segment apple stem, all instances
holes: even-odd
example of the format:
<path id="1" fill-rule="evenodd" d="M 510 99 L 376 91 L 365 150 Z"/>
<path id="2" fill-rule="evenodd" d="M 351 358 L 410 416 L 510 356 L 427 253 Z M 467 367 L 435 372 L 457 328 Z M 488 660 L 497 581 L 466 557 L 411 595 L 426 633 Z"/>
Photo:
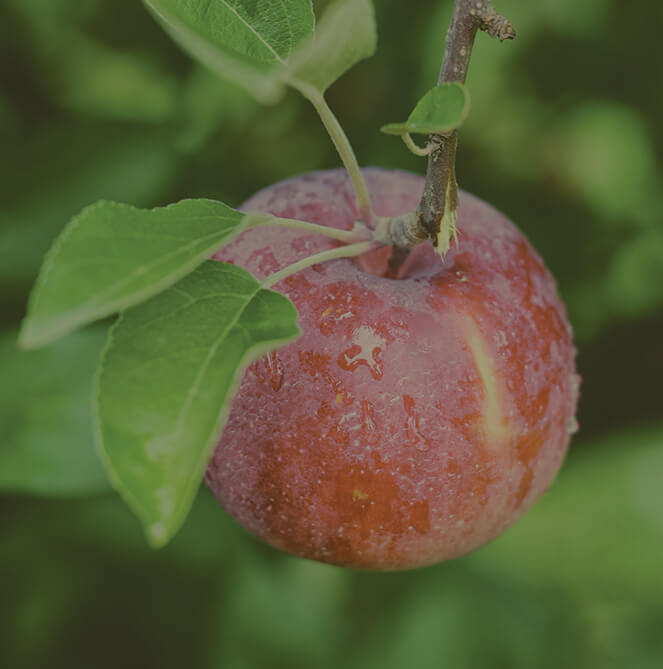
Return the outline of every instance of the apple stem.
<path id="1" fill-rule="evenodd" d="M 323 94 L 315 88 L 299 81 L 290 82 L 303 96 L 309 100 L 317 112 L 325 127 L 349 175 L 355 194 L 360 220 L 372 229 L 374 217 L 370 196 L 366 183 L 349 140 L 342 127 L 326 101 Z"/>
<path id="2" fill-rule="evenodd" d="M 420 242 L 430 238 L 442 258 L 456 234 L 455 222 L 458 206 L 458 196 L 455 169 L 455 161 L 457 145 L 457 131 L 445 135 L 430 135 L 428 144 L 434 149 L 429 153 L 425 187 L 415 217 L 402 217 L 403 224 L 415 228 L 397 235 L 402 239 Z M 445 50 L 438 83 L 465 82 L 475 36 L 478 30 L 486 32 L 491 36 L 500 40 L 513 39 L 516 35 L 514 28 L 508 20 L 496 13 L 490 0 L 456 0 L 445 44 Z M 398 268 L 404 263 L 413 242 L 394 250 L 389 270 L 398 274 Z"/>
<path id="3" fill-rule="evenodd" d="M 346 243 L 364 241 L 372 239 L 374 235 L 372 231 L 360 221 L 355 222 L 353 230 L 344 230 L 296 219 L 283 218 L 266 214 L 248 212 L 247 217 L 248 221 L 246 223 L 247 228 L 251 228 L 263 225 L 277 225 L 283 227 L 311 232 L 317 234 Z"/>
<path id="4" fill-rule="evenodd" d="M 374 241 L 363 241 L 356 243 L 342 246 L 320 252 L 304 258 L 266 277 L 261 284 L 262 288 L 270 288 L 284 279 L 296 273 L 313 265 L 323 263 L 332 260 L 342 258 L 349 258 L 358 256 L 377 247 L 379 244 Z"/>

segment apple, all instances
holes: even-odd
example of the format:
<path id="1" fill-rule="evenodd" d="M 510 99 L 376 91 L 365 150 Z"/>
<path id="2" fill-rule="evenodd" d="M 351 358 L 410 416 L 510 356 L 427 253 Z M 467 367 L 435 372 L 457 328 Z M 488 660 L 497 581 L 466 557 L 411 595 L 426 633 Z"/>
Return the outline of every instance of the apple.
<path id="1" fill-rule="evenodd" d="M 554 280 L 529 242 L 503 215 L 474 196 L 460 192 L 459 240 L 442 261 L 428 242 L 414 248 L 396 280 L 383 277 L 390 248 L 382 248 L 356 260 L 345 259 L 314 266 L 275 285 L 297 305 L 302 337 L 252 364 L 242 380 L 221 439 L 208 466 L 205 480 L 224 508 L 247 529 L 271 545 L 300 556 L 348 567 L 388 570 L 421 567 L 460 556 L 490 541 L 516 520 L 548 488 L 563 460 L 575 422 L 578 388 L 572 332 Z M 250 198 L 243 208 L 350 230 L 357 215 L 352 188 L 343 169 L 308 174 L 271 186 Z M 334 247 L 338 242 L 299 231 L 258 228 L 245 233 L 216 256 L 246 268 L 260 278 L 313 253 Z M 417 208 L 424 184 L 422 177 L 400 171 L 364 170 L 377 215 L 398 215 Z"/>

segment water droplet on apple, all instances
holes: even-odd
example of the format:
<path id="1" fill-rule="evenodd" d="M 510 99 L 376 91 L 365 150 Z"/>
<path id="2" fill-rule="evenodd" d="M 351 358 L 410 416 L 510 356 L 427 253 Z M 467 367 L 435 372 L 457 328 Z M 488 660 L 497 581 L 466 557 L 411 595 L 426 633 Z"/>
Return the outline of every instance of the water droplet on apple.
<path id="1" fill-rule="evenodd" d="M 404 407 L 407 414 L 406 429 L 408 439 L 415 447 L 419 451 L 426 451 L 430 448 L 430 444 L 427 438 L 421 433 L 419 425 L 420 418 L 418 412 L 416 411 L 414 399 L 408 395 L 404 395 L 403 398 Z"/>
<path id="2" fill-rule="evenodd" d="M 378 442 L 379 438 L 377 431 L 377 427 L 374 406 L 369 400 L 363 400 L 361 404 L 362 434 L 363 439 L 370 445 L 374 445 Z"/>
<path id="3" fill-rule="evenodd" d="M 574 434 L 578 431 L 579 427 L 578 421 L 577 420 L 575 416 L 570 418 L 567 424 L 567 433 L 570 434 Z"/>
<path id="4" fill-rule="evenodd" d="M 283 368 L 280 360 L 275 352 L 271 352 L 253 364 L 253 371 L 258 380 L 262 383 L 268 382 L 276 393 L 282 387 L 284 377 Z"/>
<path id="5" fill-rule="evenodd" d="M 387 341 L 374 330 L 368 326 L 362 326 L 353 332 L 352 346 L 343 351 L 338 360 L 339 366 L 347 371 L 354 371 L 361 365 L 367 366 L 372 375 L 376 380 L 380 380 L 383 375 L 382 349 Z"/>
<path id="6" fill-rule="evenodd" d="M 270 383 L 275 392 L 281 388 L 283 383 L 283 371 L 281 363 L 275 352 L 271 352 L 266 357 L 266 363 L 269 375 Z"/>

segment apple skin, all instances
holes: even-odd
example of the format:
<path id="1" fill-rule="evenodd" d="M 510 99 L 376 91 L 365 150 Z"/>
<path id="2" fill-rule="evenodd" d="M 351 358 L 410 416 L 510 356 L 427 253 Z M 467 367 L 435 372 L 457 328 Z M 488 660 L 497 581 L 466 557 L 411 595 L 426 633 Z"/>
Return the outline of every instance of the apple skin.
<path id="1" fill-rule="evenodd" d="M 561 466 L 574 426 L 578 389 L 572 333 L 553 279 L 528 241 L 504 216 L 472 195 L 460 193 L 459 238 L 442 262 L 428 243 L 415 247 L 397 281 L 382 277 L 389 249 L 383 248 L 357 260 L 345 259 L 314 266 L 275 285 L 297 305 L 302 337 L 252 364 L 245 374 L 220 441 L 207 468 L 206 482 L 223 506 L 245 528 L 273 546 L 299 556 L 348 567 L 393 570 L 425 566 L 460 556 L 490 541 L 510 525 L 545 491 Z M 344 170 L 311 173 L 270 186 L 247 201 L 243 208 L 350 230 L 357 215 L 352 189 Z M 261 278 L 305 256 L 338 245 L 327 238 L 282 228 L 259 228 L 246 232 L 216 256 L 234 262 Z M 423 188 L 423 178 L 405 172 L 369 169 L 364 171 L 377 215 L 397 215 L 416 208 Z"/>

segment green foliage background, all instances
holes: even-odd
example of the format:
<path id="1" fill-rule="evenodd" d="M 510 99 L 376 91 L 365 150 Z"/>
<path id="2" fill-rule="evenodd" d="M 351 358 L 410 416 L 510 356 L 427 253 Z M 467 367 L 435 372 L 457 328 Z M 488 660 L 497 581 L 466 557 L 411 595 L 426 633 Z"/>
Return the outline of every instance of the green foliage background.
<path id="1" fill-rule="evenodd" d="M 578 432 L 566 464 L 552 490 L 518 525 L 487 547 L 454 562 L 415 572 L 385 575 L 354 572 L 301 561 L 272 551 L 246 536 L 203 490 L 182 532 L 160 553 L 147 548 L 138 524 L 118 497 L 108 492 L 93 455 L 86 393 L 102 337 L 94 328 L 41 353 L 17 354 L 12 341 L 44 251 L 69 217 L 99 197 L 150 207 L 188 197 L 212 197 L 234 206 L 261 187 L 300 172 L 339 164 L 313 110 L 293 92 L 278 107 L 262 108 L 233 85 L 219 81 L 181 54 L 136 0 L 5 0 L 0 7 L 0 294 L 0 532 L 0 666 L 15 668 L 192 667 L 270 668 L 275 667 L 506 667 L 651 668 L 663 666 L 663 252 L 663 92 L 663 63 L 658 46 L 661 4 L 594 0 L 535 3 L 494 0 L 520 32 L 517 41 L 500 45 L 479 35 L 468 80 L 474 106 L 461 133 L 458 170 L 460 184 L 505 211 L 533 241 L 557 278 L 576 331 L 583 382 Z M 352 140 L 361 163 L 423 171 L 424 163 L 377 129 L 385 123 L 407 117 L 415 101 L 436 81 L 451 2 L 376 0 L 380 39 L 378 56 L 356 67 L 329 90 L 328 98 Z M 6 483 L 17 470 L 34 471 L 46 470 L 12 491 Z M 51 486 L 47 473 L 62 466 L 61 489 Z"/>

